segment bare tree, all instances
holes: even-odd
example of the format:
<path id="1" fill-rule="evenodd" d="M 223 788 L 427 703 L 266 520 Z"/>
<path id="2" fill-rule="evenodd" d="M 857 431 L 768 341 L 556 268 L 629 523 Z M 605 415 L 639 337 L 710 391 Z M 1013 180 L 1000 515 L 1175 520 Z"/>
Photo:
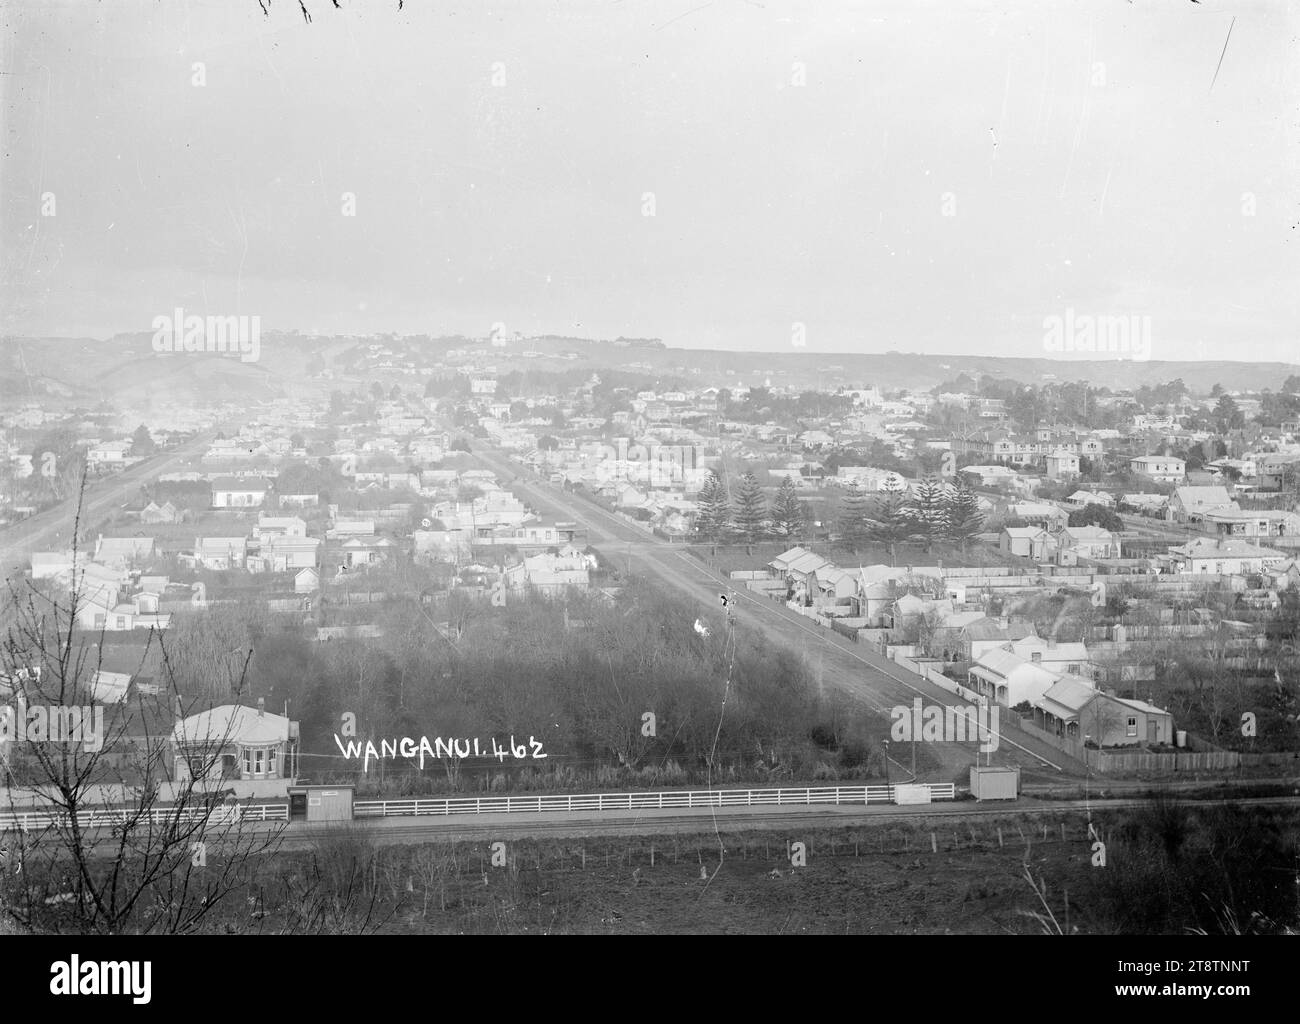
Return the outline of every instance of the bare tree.
<path id="1" fill-rule="evenodd" d="M 173 781 L 169 710 L 187 714 L 184 697 L 163 649 L 164 685 L 156 696 L 141 695 L 110 710 L 93 703 L 104 643 L 89 644 L 77 618 L 92 585 L 75 543 L 65 586 L 41 587 L 24 580 L 9 582 L 0 681 L 11 694 L 9 757 L 5 766 L 5 814 L 0 814 L 0 845 L 6 846 L 11 870 L 0 872 L 0 916 L 26 931 L 104 934 L 192 932 L 242 883 L 259 857 L 277 849 L 279 830 L 246 823 L 244 807 L 226 799 L 222 787 L 194 776 Z M 161 634 L 151 632 L 147 645 L 162 644 Z M 219 747 L 230 738 L 209 737 Z M 81 500 L 74 525 L 79 527 Z"/>

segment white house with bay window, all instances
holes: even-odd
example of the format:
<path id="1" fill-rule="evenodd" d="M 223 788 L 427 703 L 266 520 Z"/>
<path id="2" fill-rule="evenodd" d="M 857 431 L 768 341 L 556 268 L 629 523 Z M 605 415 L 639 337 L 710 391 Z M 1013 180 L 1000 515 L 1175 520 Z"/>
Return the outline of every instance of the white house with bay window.
<path id="1" fill-rule="evenodd" d="M 225 705 L 215 707 L 177 721 L 171 735 L 176 781 L 192 778 L 219 781 L 234 780 L 294 780 L 297 770 L 299 735 L 299 723 L 282 716 L 266 713 L 259 700 L 259 706 Z"/>

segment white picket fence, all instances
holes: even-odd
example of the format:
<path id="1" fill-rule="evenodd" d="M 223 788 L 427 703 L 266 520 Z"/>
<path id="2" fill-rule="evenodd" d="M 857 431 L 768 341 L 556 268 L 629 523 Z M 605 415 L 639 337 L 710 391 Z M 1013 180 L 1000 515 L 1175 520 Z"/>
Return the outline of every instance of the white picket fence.
<path id="1" fill-rule="evenodd" d="M 529 812 L 560 812 L 725 807 L 741 806 L 893 803 L 895 786 L 857 786 L 844 787 L 606 793 L 573 795 L 506 796 L 473 798 L 423 799 L 353 802 L 353 813 L 355 818 L 378 817 Z M 933 800 L 953 800 L 956 787 L 952 784 L 924 784 Z"/>
<path id="2" fill-rule="evenodd" d="M 289 820 L 289 808 L 287 804 L 223 805 L 211 808 L 195 807 L 181 809 L 169 808 L 156 808 L 139 815 L 139 825 L 165 826 L 173 822 L 184 825 L 206 820 L 211 825 L 227 825 L 242 822 Z M 34 811 L 0 813 L 0 832 L 17 829 L 26 832 L 53 826 L 67 827 L 70 821 L 66 812 Z M 138 812 L 122 808 L 107 808 L 81 812 L 77 818 L 81 828 L 113 827 L 136 818 Z"/>

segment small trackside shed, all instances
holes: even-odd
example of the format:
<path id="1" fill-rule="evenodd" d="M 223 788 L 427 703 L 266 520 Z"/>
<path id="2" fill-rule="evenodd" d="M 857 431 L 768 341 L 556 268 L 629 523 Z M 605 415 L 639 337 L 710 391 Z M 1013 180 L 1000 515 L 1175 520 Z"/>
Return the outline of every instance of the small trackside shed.
<path id="1" fill-rule="evenodd" d="M 353 800 L 354 786 L 350 784 L 292 786 L 288 789 L 291 821 L 324 822 L 351 821 L 353 817 Z"/>
<path id="2" fill-rule="evenodd" d="M 1020 769 L 1016 767 L 988 767 L 972 766 L 970 770 L 970 791 L 977 801 L 1002 799 L 1011 800 L 1017 799 L 1020 786 Z"/>

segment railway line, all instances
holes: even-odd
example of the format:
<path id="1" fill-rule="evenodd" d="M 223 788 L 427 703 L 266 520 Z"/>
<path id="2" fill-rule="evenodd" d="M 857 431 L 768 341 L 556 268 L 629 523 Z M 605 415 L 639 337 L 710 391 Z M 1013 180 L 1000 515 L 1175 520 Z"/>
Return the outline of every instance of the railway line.
<path id="1" fill-rule="evenodd" d="M 804 618 L 769 600 L 759 598 L 717 576 L 670 544 L 652 537 L 606 509 L 576 497 L 544 481 L 498 451 L 479 449 L 474 456 L 538 507 L 548 507 L 588 527 L 590 543 L 608 545 L 606 554 L 615 558 L 625 550 L 629 569 L 633 562 L 678 591 L 704 604 L 702 583 L 731 592 L 739 599 L 733 606 L 736 619 L 763 633 L 796 645 L 814 642 L 826 683 L 850 695 L 868 709 L 887 720 L 894 705 L 908 705 L 918 695 L 928 704 L 950 707 L 953 694 L 918 679 L 915 683 L 903 678 L 886 659 L 863 655 L 845 638 L 812 628 Z M 1003 732 L 992 763 L 1019 766 L 1025 774 L 1055 778 L 1065 775 L 1084 776 L 1084 767 L 1058 752 L 1025 736 L 1012 739 Z M 935 744 L 930 751 L 940 759 L 939 773 L 947 777 L 969 767 L 976 759 L 975 745 Z M 901 771 L 910 770 L 891 756 L 891 762 Z M 717 610 L 716 597 L 706 605 Z"/>

